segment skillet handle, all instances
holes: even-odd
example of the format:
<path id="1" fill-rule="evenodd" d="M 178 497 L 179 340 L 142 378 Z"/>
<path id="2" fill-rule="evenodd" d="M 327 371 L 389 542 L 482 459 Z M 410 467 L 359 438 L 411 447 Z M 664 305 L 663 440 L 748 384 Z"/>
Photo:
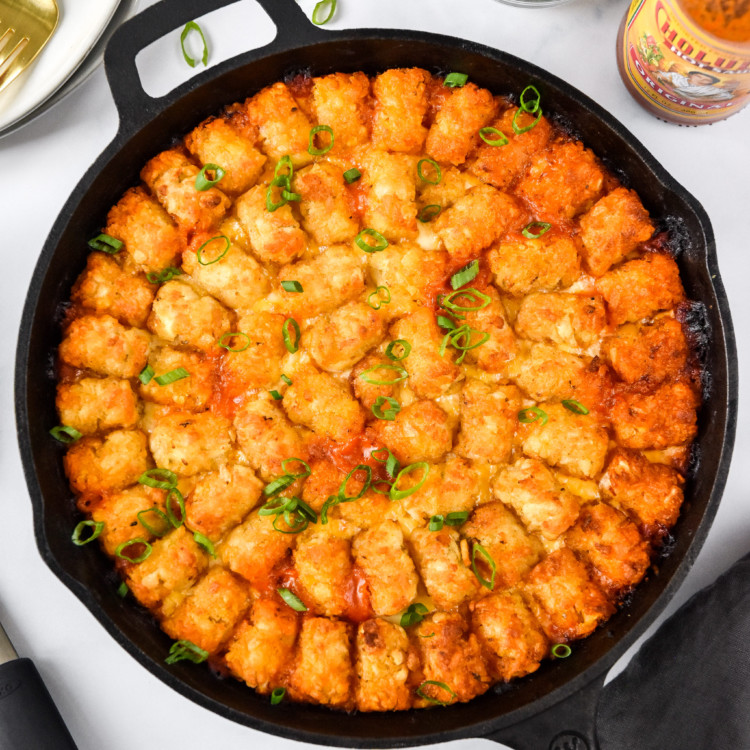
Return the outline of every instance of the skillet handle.
<path id="1" fill-rule="evenodd" d="M 516 750 L 600 750 L 596 732 L 596 716 L 598 703 L 606 674 L 606 672 L 561 702 L 530 718 L 490 734 L 485 738 L 508 745 Z"/>
<path id="2" fill-rule="evenodd" d="M 104 57 L 105 70 L 119 116 L 121 129 L 135 130 L 138 126 L 157 114 L 161 110 L 160 100 L 149 96 L 143 89 L 135 62 L 137 53 L 166 34 L 182 27 L 189 21 L 238 1 L 236 0 L 162 0 L 143 11 L 117 29 L 107 46 Z M 279 47 L 305 44 L 325 36 L 325 32 L 312 24 L 295 0 L 256 0 L 277 27 L 277 36 L 270 44 L 253 51 L 258 57 L 267 54 Z M 205 82 L 223 70 L 224 62 L 197 73 L 186 85 Z"/>

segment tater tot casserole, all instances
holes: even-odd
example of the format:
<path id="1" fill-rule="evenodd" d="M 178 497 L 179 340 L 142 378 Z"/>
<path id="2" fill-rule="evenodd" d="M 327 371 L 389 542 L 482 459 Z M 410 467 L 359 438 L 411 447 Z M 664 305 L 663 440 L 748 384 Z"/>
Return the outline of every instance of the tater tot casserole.
<path id="1" fill-rule="evenodd" d="M 270 86 L 202 123 L 143 167 L 140 180 L 110 210 L 70 296 L 57 361 L 57 438 L 68 443 L 63 464 L 83 520 L 73 531 L 74 544 L 99 543 L 123 580 L 119 591 L 149 610 L 174 643 L 165 660 L 202 662 L 277 702 L 292 700 L 358 711 L 392 711 L 469 701 L 497 683 L 523 678 L 547 659 L 575 658 L 576 643 L 606 621 L 645 575 L 679 516 L 700 398 L 700 375 L 686 321 L 690 307 L 664 230 L 595 154 L 548 119 L 540 92 L 521 81 L 512 100 L 494 95 L 463 77 L 414 68 L 293 78 Z"/>

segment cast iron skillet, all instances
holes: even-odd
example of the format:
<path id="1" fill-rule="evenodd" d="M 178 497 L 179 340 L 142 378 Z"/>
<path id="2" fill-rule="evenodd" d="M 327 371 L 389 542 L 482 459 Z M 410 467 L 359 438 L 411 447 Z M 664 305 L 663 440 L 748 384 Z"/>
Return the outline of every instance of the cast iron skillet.
<path id="1" fill-rule="evenodd" d="M 39 258 L 25 306 L 17 350 L 16 401 L 19 442 L 33 506 L 37 544 L 47 564 L 90 610 L 114 638 L 155 675 L 187 697 L 225 717 L 260 730 L 301 741 L 351 747 L 401 747 L 468 737 L 488 737 L 520 749 L 596 748 L 594 720 L 596 702 L 606 670 L 653 621 L 682 582 L 710 527 L 726 480 L 734 435 L 737 393 L 736 353 L 727 301 L 718 273 L 713 232 L 704 210 L 617 121 L 595 103 L 553 75 L 505 53 L 462 40 L 424 33 L 373 29 L 341 32 L 322 31 L 312 26 L 293 0 L 258 0 L 280 30 L 272 44 L 212 67 L 161 99 L 152 99 L 142 91 L 135 65 L 136 53 L 154 40 L 230 0 L 164 0 L 124 25 L 112 38 L 105 56 L 106 70 L 120 117 L 120 131 L 78 184 L 55 223 Z M 497 94 L 516 94 L 529 83 L 540 89 L 545 113 L 579 137 L 639 194 L 651 215 L 669 228 L 689 298 L 702 302 L 694 308 L 694 327 L 701 335 L 707 400 L 701 411 L 695 459 L 673 545 L 622 609 L 563 661 L 545 663 L 536 673 L 511 685 L 499 686 L 469 703 L 448 708 L 389 714 L 333 714 L 327 709 L 310 705 L 288 705 L 283 713 L 237 681 L 214 676 L 205 666 L 163 664 L 171 642 L 145 610 L 117 596 L 111 562 L 92 545 L 77 549 L 69 538 L 78 519 L 62 466 L 62 450 L 47 432 L 55 424 L 53 356 L 60 339 L 61 308 L 89 253 L 85 240 L 99 232 L 108 210 L 130 186 L 137 184 L 140 166 L 204 118 L 293 72 L 368 71 L 418 65 L 435 71 L 460 71 Z"/>

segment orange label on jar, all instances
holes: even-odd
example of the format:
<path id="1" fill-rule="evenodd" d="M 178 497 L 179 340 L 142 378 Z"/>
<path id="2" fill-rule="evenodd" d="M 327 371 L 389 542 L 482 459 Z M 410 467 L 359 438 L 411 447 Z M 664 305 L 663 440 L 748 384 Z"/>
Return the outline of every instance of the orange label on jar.
<path id="1" fill-rule="evenodd" d="M 712 121 L 725 118 L 742 108 L 750 97 L 750 56 L 746 44 L 741 46 L 713 37 L 709 38 L 675 3 L 668 0 L 635 0 L 631 5 L 626 21 L 621 50 L 624 71 L 632 86 L 655 107 L 671 118 L 676 116 L 686 122 Z"/>

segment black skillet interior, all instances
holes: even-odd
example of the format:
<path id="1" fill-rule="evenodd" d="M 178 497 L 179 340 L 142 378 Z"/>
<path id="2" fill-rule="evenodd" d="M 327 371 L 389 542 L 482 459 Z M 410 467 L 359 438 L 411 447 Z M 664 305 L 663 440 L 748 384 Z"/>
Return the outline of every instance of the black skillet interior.
<path id="1" fill-rule="evenodd" d="M 314 29 L 292 0 L 259 0 L 281 31 L 274 43 L 211 68 L 157 101 L 143 94 L 134 66 L 135 53 L 159 37 L 229 0 L 164 0 L 128 23 L 113 37 L 105 58 L 107 72 L 121 119 L 120 132 L 79 183 L 53 227 L 35 270 L 23 315 L 16 362 L 16 404 L 19 440 L 33 507 L 38 548 L 47 563 L 121 645 L 160 679 L 196 702 L 234 721 L 296 740 L 343 746 L 397 747 L 487 734 L 529 717 L 574 693 L 608 668 L 661 611 L 695 559 L 715 513 L 726 478 L 734 433 L 737 391 L 736 358 L 727 301 L 718 275 L 713 232 L 703 209 L 615 119 L 588 98 L 554 76 L 510 55 L 462 40 L 416 32 L 369 30 L 332 33 Z M 150 616 L 131 601 L 118 598 L 111 563 L 93 546 L 77 548 L 70 543 L 70 532 L 79 519 L 62 468 L 63 451 L 47 434 L 55 423 L 53 357 L 60 338 L 61 311 L 88 252 L 85 240 L 99 232 L 108 210 L 128 187 L 138 183 L 140 166 L 221 106 L 243 99 L 268 84 L 300 71 L 318 75 L 340 70 L 378 71 L 416 65 L 435 72 L 453 70 L 468 73 L 471 80 L 499 95 L 516 95 L 531 82 L 540 90 L 545 113 L 582 140 L 640 196 L 653 217 L 670 228 L 688 296 L 703 303 L 696 311 L 696 326 L 703 334 L 708 399 L 700 415 L 695 470 L 688 483 L 684 511 L 675 530 L 672 548 L 619 612 L 563 662 L 545 663 L 539 671 L 513 685 L 500 687 L 469 703 L 442 710 L 406 712 L 387 716 L 331 714 L 326 708 L 289 704 L 282 712 L 238 682 L 213 675 L 205 666 L 162 664 L 171 642 Z"/>

